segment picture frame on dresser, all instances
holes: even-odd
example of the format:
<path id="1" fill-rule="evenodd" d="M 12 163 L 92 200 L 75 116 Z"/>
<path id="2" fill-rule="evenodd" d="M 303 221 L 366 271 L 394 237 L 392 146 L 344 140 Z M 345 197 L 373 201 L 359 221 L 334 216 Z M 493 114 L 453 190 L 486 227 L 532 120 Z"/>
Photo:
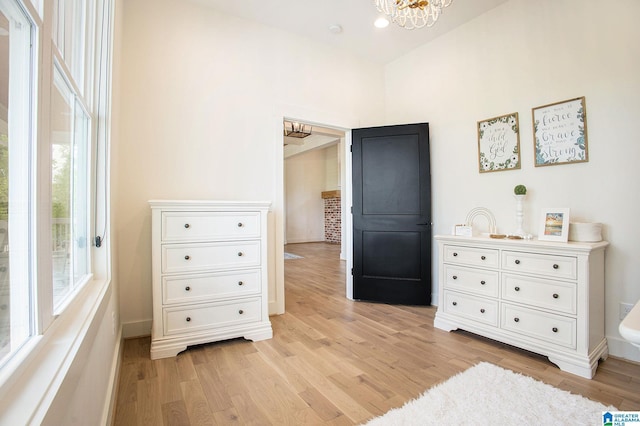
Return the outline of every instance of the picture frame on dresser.
<path id="1" fill-rule="evenodd" d="M 544 241 L 548 241 L 567 242 L 568 240 L 570 213 L 570 208 L 542 208 L 540 217 L 538 239 Z"/>

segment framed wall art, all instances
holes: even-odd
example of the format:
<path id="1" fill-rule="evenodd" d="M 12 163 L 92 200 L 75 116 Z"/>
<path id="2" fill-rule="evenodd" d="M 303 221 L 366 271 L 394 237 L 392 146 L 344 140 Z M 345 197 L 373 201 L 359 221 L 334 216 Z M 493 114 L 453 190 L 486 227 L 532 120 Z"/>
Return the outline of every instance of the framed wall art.
<path id="1" fill-rule="evenodd" d="M 535 167 L 582 162 L 588 162 L 587 127 L 586 120 L 585 97 L 572 99 L 538 107 L 532 109 L 533 130 L 534 134 Z"/>
<path id="2" fill-rule="evenodd" d="M 477 122 L 479 158 L 479 173 L 498 171 L 513 169 L 520 169 L 520 150 L 519 129 L 518 112 L 508 114 Z"/>
<path id="3" fill-rule="evenodd" d="M 538 240 L 568 242 L 568 239 L 570 208 L 543 208 L 541 214 Z"/>

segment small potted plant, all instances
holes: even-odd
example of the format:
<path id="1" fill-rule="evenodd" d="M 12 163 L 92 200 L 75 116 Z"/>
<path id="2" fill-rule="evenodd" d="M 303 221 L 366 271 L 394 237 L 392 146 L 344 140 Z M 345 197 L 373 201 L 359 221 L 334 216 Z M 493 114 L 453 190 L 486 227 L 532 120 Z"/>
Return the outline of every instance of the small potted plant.
<path id="1" fill-rule="evenodd" d="M 527 189 L 525 185 L 519 184 L 514 187 L 514 194 L 517 195 L 526 195 Z"/>
<path id="2" fill-rule="evenodd" d="M 523 208 L 523 201 L 527 193 L 527 189 L 525 185 L 519 184 L 514 187 L 514 192 L 516 200 L 516 219 L 517 229 L 514 235 L 523 236 L 527 233 L 523 230 L 523 221 L 524 217 Z"/>

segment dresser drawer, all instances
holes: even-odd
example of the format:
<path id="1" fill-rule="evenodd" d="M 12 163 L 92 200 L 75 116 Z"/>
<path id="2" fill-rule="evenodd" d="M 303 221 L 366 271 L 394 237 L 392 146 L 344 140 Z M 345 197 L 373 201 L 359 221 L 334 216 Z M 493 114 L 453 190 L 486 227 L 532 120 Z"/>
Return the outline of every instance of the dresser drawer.
<path id="1" fill-rule="evenodd" d="M 444 312 L 467 318 L 494 326 L 498 327 L 498 302 L 495 300 L 490 300 L 482 298 L 451 291 L 445 291 L 444 296 Z"/>
<path id="2" fill-rule="evenodd" d="M 162 212 L 162 241 L 167 242 L 190 241 L 231 240 L 237 239 L 256 238 L 260 237 L 260 214 L 256 212 L 237 213 L 233 212 Z"/>
<path id="3" fill-rule="evenodd" d="M 525 304 L 569 314 L 576 314 L 577 290 L 575 283 L 548 280 L 510 274 L 504 273 L 502 277 L 502 299 L 514 302 Z"/>
<path id="4" fill-rule="evenodd" d="M 503 251 L 502 256 L 502 268 L 505 270 L 546 276 L 563 279 L 577 279 L 577 257 L 527 253 L 525 252 Z"/>
<path id="5" fill-rule="evenodd" d="M 467 247 L 451 245 L 446 245 L 443 247 L 444 257 L 444 262 L 468 265 L 473 266 L 480 266 L 493 268 L 497 268 L 499 265 L 499 250 L 471 247 Z"/>
<path id="6" fill-rule="evenodd" d="M 444 281 L 445 287 L 449 289 L 456 289 L 490 297 L 498 297 L 499 289 L 499 273 L 495 271 L 463 267 L 461 266 L 444 264 L 444 272 L 445 276 Z"/>
<path id="7" fill-rule="evenodd" d="M 243 242 L 205 243 L 195 244 L 171 244 L 161 245 L 162 273 L 179 273 L 226 269 L 236 269 L 260 266 L 260 241 L 245 241 Z"/>
<path id="8" fill-rule="evenodd" d="M 243 296 L 259 293 L 261 289 L 260 270 L 255 270 L 206 274 L 169 276 L 163 277 L 163 304 L 168 305 L 172 304 L 201 302 L 224 298 Z"/>
<path id="9" fill-rule="evenodd" d="M 225 304 L 194 305 L 189 307 L 175 308 L 163 308 L 163 314 L 164 334 L 167 335 L 196 332 L 213 328 L 234 326 L 254 322 L 260 321 L 261 315 L 261 302 L 260 298 L 252 298 Z"/>
<path id="10" fill-rule="evenodd" d="M 576 347 L 576 319 L 561 316 L 503 303 L 502 305 L 501 328 L 507 330 L 529 337 L 575 349 Z"/>

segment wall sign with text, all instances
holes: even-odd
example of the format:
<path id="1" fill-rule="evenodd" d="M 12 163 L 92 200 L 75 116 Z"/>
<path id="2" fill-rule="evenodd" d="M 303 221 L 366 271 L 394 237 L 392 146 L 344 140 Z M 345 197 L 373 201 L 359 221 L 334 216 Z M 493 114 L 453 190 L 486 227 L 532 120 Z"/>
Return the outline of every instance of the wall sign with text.
<path id="1" fill-rule="evenodd" d="M 478 129 L 479 169 L 480 173 L 513 169 L 520 169 L 520 148 L 519 131 L 518 112 L 513 113 L 481 121 L 478 122 Z"/>
<path id="2" fill-rule="evenodd" d="M 586 120 L 585 97 L 581 97 L 538 107 L 532 109 L 535 156 L 535 167 L 588 161 L 587 129 Z"/>

